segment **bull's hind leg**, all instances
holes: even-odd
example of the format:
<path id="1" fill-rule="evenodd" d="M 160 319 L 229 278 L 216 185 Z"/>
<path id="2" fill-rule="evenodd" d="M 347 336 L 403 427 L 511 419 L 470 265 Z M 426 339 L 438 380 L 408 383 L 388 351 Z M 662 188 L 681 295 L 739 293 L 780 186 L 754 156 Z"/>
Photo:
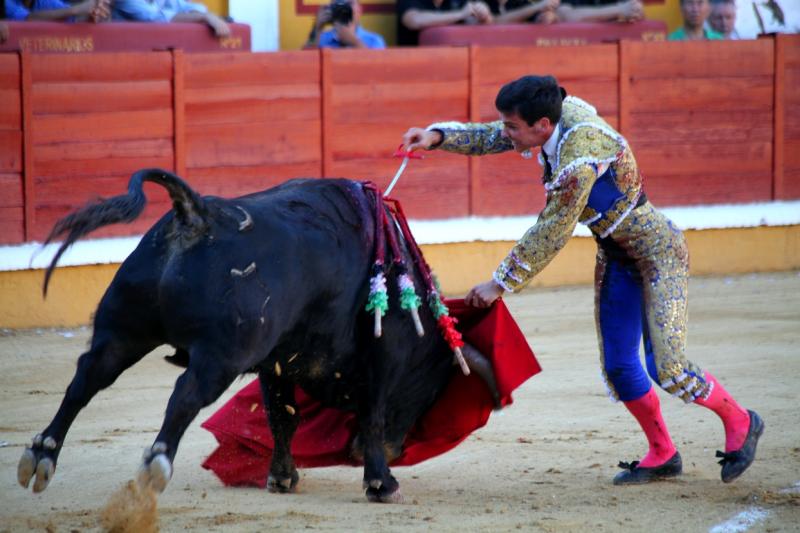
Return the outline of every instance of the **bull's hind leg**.
<path id="1" fill-rule="evenodd" d="M 387 389 L 390 389 L 394 381 L 391 377 L 393 368 L 387 363 L 388 355 L 376 350 L 379 355 L 372 358 L 367 381 L 367 395 L 362 398 L 362 404 L 359 409 L 359 427 L 364 456 L 364 474 L 363 483 L 368 500 L 372 502 L 397 503 L 403 500 L 399 490 L 399 483 L 391 473 L 388 465 L 384 447 L 387 403 Z"/>
<path id="2" fill-rule="evenodd" d="M 116 333 L 95 329 L 90 349 L 79 358 L 76 371 L 58 411 L 51 423 L 42 433 L 35 436 L 31 445 L 24 452 L 18 466 L 18 481 L 26 489 L 34 476 L 33 492 L 41 492 L 46 488 L 55 471 L 58 456 L 69 428 L 80 411 L 94 397 L 97 392 L 111 385 L 122 372 L 134 364 L 155 347 L 159 343 L 123 338 Z"/>
<path id="3" fill-rule="evenodd" d="M 364 445 L 364 478 L 363 482 L 367 498 L 371 502 L 398 503 L 403 500 L 399 490 L 399 483 L 392 474 L 388 466 L 384 445 L 385 401 L 378 405 L 373 406 L 365 421 L 361 423 L 361 435 Z"/>
<path id="4" fill-rule="evenodd" d="M 273 452 L 267 486 L 269 491 L 283 493 L 294 492 L 299 478 L 290 450 L 291 442 L 299 422 L 299 417 L 294 392 L 294 385 L 285 380 L 275 377 L 270 371 L 262 370 L 259 374 L 261 389 L 268 416 L 268 420 L 275 444 Z"/>
<path id="5" fill-rule="evenodd" d="M 228 387 L 240 372 L 228 362 L 236 360 L 235 356 L 227 357 L 223 350 L 207 348 L 203 346 L 194 346 L 189 350 L 190 356 L 188 368 L 177 380 L 168 404 L 163 425 L 153 445 L 145 453 L 138 480 L 141 485 L 151 487 L 160 493 L 164 490 L 172 475 L 172 465 L 181 437 L 200 410 L 214 402 Z"/>

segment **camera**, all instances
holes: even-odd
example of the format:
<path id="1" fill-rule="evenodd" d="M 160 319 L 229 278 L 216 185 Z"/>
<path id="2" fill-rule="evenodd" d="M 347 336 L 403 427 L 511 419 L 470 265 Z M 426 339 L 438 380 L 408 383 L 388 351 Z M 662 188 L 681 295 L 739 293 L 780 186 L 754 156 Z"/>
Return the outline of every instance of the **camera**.
<path id="1" fill-rule="evenodd" d="M 331 22 L 335 23 L 339 23 L 343 25 L 349 25 L 353 19 L 353 11 L 351 3 L 347 0 L 333 0 L 330 5 Z"/>

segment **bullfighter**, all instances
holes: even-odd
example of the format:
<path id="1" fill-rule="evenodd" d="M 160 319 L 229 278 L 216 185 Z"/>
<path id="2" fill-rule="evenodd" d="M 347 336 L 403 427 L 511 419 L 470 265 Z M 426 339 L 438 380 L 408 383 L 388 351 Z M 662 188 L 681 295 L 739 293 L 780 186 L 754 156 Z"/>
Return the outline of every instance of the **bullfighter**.
<path id="1" fill-rule="evenodd" d="M 628 141 L 600 117 L 592 105 L 566 93 L 553 76 L 525 76 L 502 87 L 495 100 L 500 120 L 488 123 L 439 122 L 424 128 L 410 128 L 403 138 L 406 150 L 435 149 L 467 155 L 485 155 L 514 150 L 529 158 L 533 148 L 540 147 L 539 163 L 544 167 L 543 182 L 548 199 L 535 224 L 517 242 L 489 280 L 474 287 L 466 296 L 467 304 L 486 308 L 504 293 L 519 291 L 539 273 L 565 245 L 579 221 L 588 226 L 598 245 L 595 276 L 595 311 L 602 375 L 612 399 L 622 401 L 647 436 L 650 451 L 639 461 L 619 463 L 623 470 L 612 480 L 615 485 L 638 484 L 681 475 L 682 461 L 661 414 L 659 399 L 646 374 L 668 393 L 711 410 L 721 418 L 725 432 L 725 452 L 719 452 L 722 482 L 732 482 L 751 465 L 765 424 L 756 412 L 742 408 L 715 377 L 685 357 L 689 263 L 687 243 L 681 231 L 649 202 L 643 190 L 640 172 Z M 640 361 L 639 346 L 643 337 L 647 374 Z"/>

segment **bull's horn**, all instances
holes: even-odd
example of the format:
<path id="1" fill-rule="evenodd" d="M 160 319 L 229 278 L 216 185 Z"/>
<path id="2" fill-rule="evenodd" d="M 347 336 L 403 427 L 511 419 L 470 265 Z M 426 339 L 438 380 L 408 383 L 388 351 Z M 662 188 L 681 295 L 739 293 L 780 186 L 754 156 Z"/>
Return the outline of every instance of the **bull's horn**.
<path id="1" fill-rule="evenodd" d="M 466 376 L 470 375 L 470 370 L 465 360 L 461 350 L 458 346 L 454 350 L 455 358 L 461 369 L 462 373 Z"/>
<path id="2" fill-rule="evenodd" d="M 496 409 L 502 408 L 501 397 L 498 388 L 492 365 L 488 358 L 468 342 L 462 348 L 462 353 L 471 371 L 480 377 L 486 384 L 492 396 Z"/>

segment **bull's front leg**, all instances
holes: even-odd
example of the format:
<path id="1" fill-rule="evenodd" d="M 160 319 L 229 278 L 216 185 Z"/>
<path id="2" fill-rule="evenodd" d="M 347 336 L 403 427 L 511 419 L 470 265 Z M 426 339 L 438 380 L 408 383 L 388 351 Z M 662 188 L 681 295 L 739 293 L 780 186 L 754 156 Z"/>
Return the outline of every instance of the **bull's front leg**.
<path id="1" fill-rule="evenodd" d="M 275 446 L 272 456 L 267 486 L 270 492 L 284 493 L 295 492 L 299 478 L 291 453 L 291 443 L 299 422 L 299 414 L 294 393 L 294 385 L 286 380 L 279 377 L 271 370 L 261 370 L 258 374 L 264 402 L 266 407 L 268 421 L 273 437 Z"/>

